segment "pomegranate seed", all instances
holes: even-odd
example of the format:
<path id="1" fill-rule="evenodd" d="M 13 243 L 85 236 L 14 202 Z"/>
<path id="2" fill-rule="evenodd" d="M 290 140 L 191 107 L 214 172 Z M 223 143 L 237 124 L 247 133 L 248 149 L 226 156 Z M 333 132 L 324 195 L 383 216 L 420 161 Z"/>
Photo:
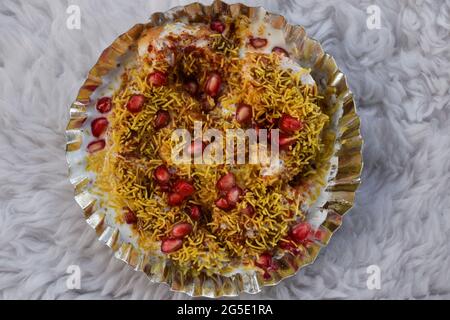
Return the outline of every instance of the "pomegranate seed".
<path id="1" fill-rule="evenodd" d="M 206 148 L 206 144 L 202 141 L 193 141 L 189 147 L 188 151 L 190 155 L 195 155 L 193 156 L 199 155 L 199 156 L 203 154 L 204 149 Z"/>
<path id="2" fill-rule="evenodd" d="M 271 267 L 272 265 L 272 257 L 271 255 L 267 253 L 264 253 L 260 255 L 258 259 L 255 263 L 258 267 L 265 269 L 267 269 Z"/>
<path id="3" fill-rule="evenodd" d="M 263 47 L 267 45 L 268 42 L 267 39 L 263 38 L 252 38 L 250 39 L 250 43 L 254 48 L 258 49 Z"/>
<path id="4" fill-rule="evenodd" d="M 173 190 L 178 194 L 185 198 L 191 196 L 195 191 L 195 190 L 194 186 L 190 183 L 184 180 L 178 180 L 174 185 Z"/>
<path id="5" fill-rule="evenodd" d="M 171 188 L 169 184 L 161 184 L 163 185 L 159 185 L 159 189 L 163 192 L 167 192 L 166 193 L 171 191 Z"/>
<path id="6" fill-rule="evenodd" d="M 280 134 L 279 137 L 279 146 L 281 150 L 289 150 L 289 147 L 295 144 L 296 140 L 294 137 L 283 135 L 285 134 Z"/>
<path id="7" fill-rule="evenodd" d="M 221 191 L 228 191 L 232 189 L 235 186 L 236 182 L 235 177 L 233 173 L 230 172 L 225 175 L 221 177 L 218 181 L 216 185 L 217 189 Z"/>
<path id="8" fill-rule="evenodd" d="M 216 20 L 211 22 L 210 27 L 213 31 L 215 31 L 222 34 L 225 29 L 225 24 L 222 22 L 218 20 Z"/>
<path id="9" fill-rule="evenodd" d="M 161 251 L 164 253 L 170 253 L 174 252 L 178 250 L 182 247 L 183 243 L 184 242 L 180 239 L 166 239 L 162 241 L 161 246 Z"/>
<path id="10" fill-rule="evenodd" d="M 155 123 L 154 125 L 156 130 L 158 130 L 167 126 L 170 122 L 171 118 L 169 112 L 164 110 L 159 110 L 156 114 Z"/>
<path id="11" fill-rule="evenodd" d="M 145 101 L 145 97 L 142 95 L 133 95 L 128 102 L 126 106 L 127 110 L 133 113 L 137 113 L 140 112 Z"/>
<path id="12" fill-rule="evenodd" d="M 170 179 L 170 174 L 168 168 L 164 165 L 159 165 L 154 171 L 154 177 L 158 183 L 162 185 L 166 185 L 169 183 Z"/>
<path id="13" fill-rule="evenodd" d="M 245 207 L 245 208 L 241 210 L 241 214 L 242 213 L 250 217 L 253 217 L 255 213 L 255 210 L 253 206 L 249 204 Z"/>
<path id="14" fill-rule="evenodd" d="M 310 233 L 311 229 L 311 228 L 310 224 L 303 222 L 305 223 L 300 223 L 294 226 L 291 230 L 290 234 L 293 240 L 298 243 L 305 241 L 308 237 Z"/>
<path id="15" fill-rule="evenodd" d="M 239 201 L 242 194 L 243 194 L 243 190 L 239 187 L 235 186 L 237 187 L 234 187 L 230 190 L 228 192 L 226 196 L 227 201 L 230 205 L 235 206 L 238 201 Z"/>
<path id="16" fill-rule="evenodd" d="M 241 124 L 247 124 L 251 123 L 252 117 L 252 107 L 249 105 L 242 103 L 240 103 L 237 108 L 236 113 L 236 121 Z"/>
<path id="17" fill-rule="evenodd" d="M 215 205 L 219 208 L 223 210 L 229 210 L 230 208 L 230 206 L 228 202 L 225 198 L 220 198 L 215 201 Z"/>
<path id="18" fill-rule="evenodd" d="M 274 47 L 272 50 L 272 52 L 277 54 L 281 56 L 289 57 L 289 53 L 284 49 L 280 47 Z"/>
<path id="19" fill-rule="evenodd" d="M 112 101 L 110 97 L 102 97 L 97 101 L 96 108 L 100 113 L 108 113 L 112 108 Z"/>
<path id="20" fill-rule="evenodd" d="M 297 251 L 297 247 L 292 243 L 292 239 L 288 238 L 289 239 L 284 239 L 287 241 L 279 241 L 278 246 L 282 249 L 293 252 Z"/>
<path id="21" fill-rule="evenodd" d="M 168 202 L 169 206 L 179 206 L 183 202 L 184 198 L 183 196 L 177 193 L 170 193 L 168 197 Z"/>
<path id="22" fill-rule="evenodd" d="M 147 78 L 147 83 L 156 87 L 159 87 L 165 85 L 167 81 L 167 74 L 164 73 L 160 71 L 156 71 L 154 72 L 149 74 Z"/>
<path id="23" fill-rule="evenodd" d="M 288 134 L 293 134 L 303 128 L 303 123 L 299 120 L 289 115 L 285 114 L 283 114 L 279 122 L 279 126 L 282 131 Z"/>
<path id="24" fill-rule="evenodd" d="M 321 230 L 317 230 L 313 233 L 314 239 L 321 241 L 324 239 L 325 233 L 325 232 Z"/>
<path id="25" fill-rule="evenodd" d="M 91 124 L 91 131 L 94 137 L 99 137 L 105 132 L 107 128 L 109 123 L 107 119 L 105 117 L 101 117 L 93 120 Z"/>
<path id="26" fill-rule="evenodd" d="M 264 272 L 263 276 L 264 280 L 270 280 L 272 277 L 269 272 L 265 271 L 267 272 Z"/>
<path id="27" fill-rule="evenodd" d="M 208 77 L 206 83 L 205 88 L 205 92 L 212 97 L 214 97 L 218 94 L 221 84 L 222 80 L 220 74 L 217 72 L 211 72 Z"/>
<path id="28" fill-rule="evenodd" d="M 173 237 L 178 238 L 183 238 L 191 233 L 193 228 L 191 224 L 187 223 L 179 223 L 175 225 L 174 225 L 171 232 Z"/>
<path id="29" fill-rule="evenodd" d="M 99 151 L 105 148 L 106 143 L 105 140 L 101 139 L 103 140 L 97 140 L 92 142 L 88 144 L 87 149 L 89 153 L 94 153 Z"/>
<path id="30" fill-rule="evenodd" d="M 201 210 L 199 206 L 198 206 L 195 205 L 190 208 L 189 213 L 190 217 L 195 221 L 196 221 L 200 220 L 201 216 L 202 215 Z"/>
<path id="31" fill-rule="evenodd" d="M 129 224 L 133 224 L 137 223 L 137 218 L 136 214 L 129 208 L 128 207 L 124 208 L 124 218 L 126 223 Z"/>
<path id="32" fill-rule="evenodd" d="M 190 80 L 184 84 L 184 88 L 190 95 L 195 96 L 197 94 L 198 90 L 198 85 L 196 81 L 194 80 Z"/>

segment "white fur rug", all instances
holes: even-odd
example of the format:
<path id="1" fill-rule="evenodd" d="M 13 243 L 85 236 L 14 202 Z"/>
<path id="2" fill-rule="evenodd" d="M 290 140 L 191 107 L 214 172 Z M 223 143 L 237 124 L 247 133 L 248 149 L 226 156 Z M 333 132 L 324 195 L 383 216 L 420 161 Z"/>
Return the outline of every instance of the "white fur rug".
<path id="1" fill-rule="evenodd" d="M 313 265 L 304 269 L 296 276 L 255 296 L 243 295 L 242 298 L 350 299 L 395 298 L 439 299 L 450 298 L 450 73 L 450 0 L 384 1 L 332 1 L 302 0 L 270 1 L 244 1 L 283 14 L 292 22 L 304 25 L 309 34 L 320 40 L 346 74 L 357 99 L 365 142 L 363 183 L 358 194 L 356 206 L 344 220 L 344 225 Z M 157 1 L 81 0 L 61 1 L 39 0 L 1 0 L 0 6 L 0 298 L 47 299 L 180 299 L 188 296 L 169 292 L 165 285 L 151 284 L 146 278 L 113 258 L 111 252 L 96 240 L 95 234 L 83 220 L 81 210 L 74 201 L 72 187 L 68 182 L 64 150 L 64 131 L 68 117 L 68 109 L 85 77 L 103 49 L 135 23 L 145 21 L 151 12 L 164 10 L 187 1 Z M 81 6 L 81 30 L 67 30 L 66 25 L 68 3 Z M 381 11 L 381 30 L 368 30 L 366 8 L 372 4 L 378 5 Z M 71 264 L 81 267 L 81 290 L 68 290 L 66 270 Z M 369 290 L 366 284 L 369 265 L 378 265 L 381 271 L 381 286 L 379 290 Z"/>

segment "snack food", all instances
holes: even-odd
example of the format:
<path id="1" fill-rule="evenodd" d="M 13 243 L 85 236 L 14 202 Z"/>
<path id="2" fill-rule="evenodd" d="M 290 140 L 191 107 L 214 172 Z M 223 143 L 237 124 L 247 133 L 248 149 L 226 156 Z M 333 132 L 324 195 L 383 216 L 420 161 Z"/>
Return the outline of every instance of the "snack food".
<path id="1" fill-rule="evenodd" d="M 140 28 L 133 36 L 132 46 L 121 59 L 113 75 L 109 75 L 105 85 L 91 91 L 87 121 L 80 125 L 83 144 L 79 149 L 87 161 L 76 169 L 90 178 L 89 195 L 96 200 L 88 221 L 100 229 L 99 217 L 114 227 L 104 236 L 115 243 L 118 236 L 131 246 L 121 247 L 119 255 L 129 262 L 139 265 L 149 274 L 159 273 L 161 263 L 183 279 L 228 279 L 237 285 L 233 290 L 239 290 L 237 283 L 249 284 L 244 278 L 251 275 L 266 283 L 275 283 L 300 265 L 310 262 L 319 244 L 328 241 L 330 232 L 320 226 L 334 214 L 308 217 L 310 208 L 328 179 L 334 178 L 330 169 L 333 164 L 326 157 L 335 151 L 334 138 L 329 133 L 338 116 L 327 108 L 327 97 L 322 95 L 307 66 L 295 58 L 299 49 L 294 42 L 287 41 L 286 31 L 267 20 L 266 11 L 259 9 L 253 13 L 236 11 L 231 15 L 209 15 L 195 22 L 171 16 L 172 21 Z M 177 147 L 170 135 L 176 128 L 194 132 L 196 122 L 201 122 L 201 132 L 212 128 L 224 133 L 229 129 L 267 129 L 269 134 L 279 129 L 280 162 L 273 164 L 250 163 L 234 164 L 176 163 L 170 154 Z M 191 154 L 201 154 L 214 141 L 193 139 L 185 142 Z M 131 252 L 139 254 L 138 262 L 134 261 Z"/>

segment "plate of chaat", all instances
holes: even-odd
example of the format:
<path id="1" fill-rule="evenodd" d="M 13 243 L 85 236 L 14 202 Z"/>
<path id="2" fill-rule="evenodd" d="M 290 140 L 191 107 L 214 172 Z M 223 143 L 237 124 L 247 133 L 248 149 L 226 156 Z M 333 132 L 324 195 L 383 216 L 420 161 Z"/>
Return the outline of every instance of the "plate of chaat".
<path id="1" fill-rule="evenodd" d="M 235 296 L 242 292 L 257 293 L 266 285 L 273 285 L 294 274 L 303 266 L 311 264 L 341 224 L 343 215 L 352 207 L 356 190 L 360 182 L 362 140 L 354 102 L 345 78 L 332 57 L 325 53 L 318 42 L 308 37 L 302 27 L 288 24 L 283 17 L 258 8 L 215 1 L 210 7 L 196 3 L 153 15 L 147 23 L 137 24 L 105 50 L 89 74 L 70 111 L 70 119 L 66 132 L 70 181 L 75 186 L 75 198 L 84 211 L 86 220 L 96 231 L 100 240 L 113 249 L 115 256 L 139 271 L 145 272 L 152 281 L 167 283 L 172 289 L 194 296 Z M 275 161 L 250 161 L 262 148 L 278 151 Z M 186 134 L 175 140 L 173 134 L 180 131 Z M 242 158 L 236 157 L 233 151 L 241 151 Z M 177 156 L 182 151 L 185 156 L 181 162 Z"/>

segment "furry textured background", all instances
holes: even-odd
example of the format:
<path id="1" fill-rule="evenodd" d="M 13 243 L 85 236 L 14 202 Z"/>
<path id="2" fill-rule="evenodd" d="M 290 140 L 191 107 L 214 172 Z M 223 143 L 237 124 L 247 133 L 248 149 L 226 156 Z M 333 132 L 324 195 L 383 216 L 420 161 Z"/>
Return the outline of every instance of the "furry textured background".
<path id="1" fill-rule="evenodd" d="M 290 22 L 304 25 L 308 33 L 321 41 L 326 50 L 334 56 L 342 70 L 347 74 L 358 104 L 365 141 L 363 183 L 359 191 L 355 208 L 346 216 L 343 226 L 313 265 L 304 269 L 296 276 L 256 296 L 242 295 L 242 298 L 324 298 L 328 299 L 353 298 L 450 298 L 450 91 L 450 1 L 423 0 L 411 1 L 349 1 L 288 0 L 284 1 L 241 1 L 251 5 L 264 5 L 268 10 L 284 14 Z M 151 12 L 164 10 L 189 1 L 127 1 L 95 0 L 50 1 L 2 0 L 0 6 L 0 298 L 162 299 L 186 298 L 185 294 L 173 294 L 163 285 L 151 284 L 146 278 L 113 258 L 111 252 L 96 240 L 95 234 L 82 219 L 81 210 L 74 201 L 72 188 L 68 181 L 64 150 L 64 131 L 68 116 L 68 109 L 85 77 L 103 49 L 135 23 L 145 21 Z M 67 30 L 66 25 L 68 3 L 80 5 L 82 17 L 81 30 Z M 77 264 L 82 270 L 81 290 L 66 289 L 67 266 Z M 370 30 L 366 27 L 367 7 L 376 3 L 381 9 L 381 30 Z M 381 268 L 381 290 L 368 290 L 366 268 L 374 263 Z"/>

